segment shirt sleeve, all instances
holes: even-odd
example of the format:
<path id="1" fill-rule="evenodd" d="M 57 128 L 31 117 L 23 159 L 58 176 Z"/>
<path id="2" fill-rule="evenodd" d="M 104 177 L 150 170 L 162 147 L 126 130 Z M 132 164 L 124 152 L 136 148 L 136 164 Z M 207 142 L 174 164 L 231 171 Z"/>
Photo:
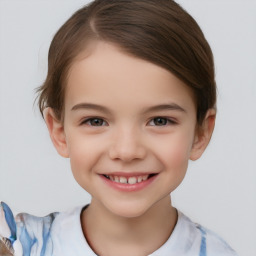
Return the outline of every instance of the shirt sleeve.
<path id="1" fill-rule="evenodd" d="M 205 239 L 205 243 L 207 247 L 204 255 L 211 256 L 217 256 L 215 255 L 222 256 L 238 256 L 236 252 L 219 236 L 215 233 L 214 232 L 204 228 L 201 229 L 204 229 Z"/>

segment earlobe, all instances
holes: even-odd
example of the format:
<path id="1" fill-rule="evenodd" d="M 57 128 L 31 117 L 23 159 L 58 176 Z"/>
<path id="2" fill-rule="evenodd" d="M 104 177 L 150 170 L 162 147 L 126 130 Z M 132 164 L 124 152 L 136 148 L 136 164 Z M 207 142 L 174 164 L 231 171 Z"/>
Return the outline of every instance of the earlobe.
<path id="1" fill-rule="evenodd" d="M 194 161 L 200 158 L 209 143 L 214 129 L 216 116 L 216 110 L 214 109 L 209 109 L 204 120 L 202 125 L 198 129 L 196 132 L 195 138 L 193 143 L 190 155 L 190 159 Z"/>
<path id="2" fill-rule="evenodd" d="M 56 118 L 54 113 L 53 109 L 48 107 L 48 108 L 45 109 L 43 113 L 44 117 L 49 133 L 49 134 L 54 145 L 54 146 L 59 154 L 63 157 L 67 158 L 69 157 L 67 144 L 66 142 L 66 138 L 64 130 L 64 127 L 61 121 Z"/>

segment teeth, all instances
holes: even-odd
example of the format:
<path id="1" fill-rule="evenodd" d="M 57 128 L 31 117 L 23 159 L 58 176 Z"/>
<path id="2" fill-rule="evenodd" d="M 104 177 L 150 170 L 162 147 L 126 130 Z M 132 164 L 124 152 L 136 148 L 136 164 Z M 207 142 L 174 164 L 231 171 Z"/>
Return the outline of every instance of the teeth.
<path id="1" fill-rule="evenodd" d="M 137 181 L 136 177 L 131 177 L 128 179 L 128 183 L 131 184 L 136 184 L 137 182 Z"/>
<path id="2" fill-rule="evenodd" d="M 138 183 L 142 181 L 143 179 L 140 175 L 138 178 L 138 182 L 137 180 Z"/>
<path id="3" fill-rule="evenodd" d="M 147 180 L 149 175 L 145 175 L 143 176 L 142 177 L 143 181 Z"/>
<path id="4" fill-rule="evenodd" d="M 137 176 L 129 177 L 129 178 L 122 176 L 117 176 L 105 175 L 106 177 L 112 181 L 119 183 L 126 184 L 131 184 L 131 185 L 145 181 L 149 178 L 149 175 Z"/>
<path id="5" fill-rule="evenodd" d="M 123 177 L 120 177 L 120 183 L 127 183 L 127 178 Z"/>

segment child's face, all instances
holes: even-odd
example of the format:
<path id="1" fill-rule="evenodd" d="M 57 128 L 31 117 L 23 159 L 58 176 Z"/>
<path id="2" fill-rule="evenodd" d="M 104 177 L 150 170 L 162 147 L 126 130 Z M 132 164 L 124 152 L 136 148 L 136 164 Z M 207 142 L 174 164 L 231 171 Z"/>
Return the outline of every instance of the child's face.
<path id="1" fill-rule="evenodd" d="M 80 185 L 92 195 L 93 201 L 115 214 L 128 217 L 138 216 L 144 213 L 154 205 L 166 198 L 182 181 L 186 172 L 189 158 L 195 154 L 194 143 L 197 139 L 196 132 L 196 107 L 192 92 L 188 87 L 169 72 L 158 66 L 140 59 L 127 55 L 114 46 L 99 41 L 89 55 L 75 62 L 71 68 L 67 83 L 65 101 L 64 130 L 60 123 L 55 125 L 59 133 L 56 137 L 55 145 L 61 155 L 70 158 L 71 166 L 75 178 Z M 128 182 L 132 184 L 124 184 L 120 182 Z"/>

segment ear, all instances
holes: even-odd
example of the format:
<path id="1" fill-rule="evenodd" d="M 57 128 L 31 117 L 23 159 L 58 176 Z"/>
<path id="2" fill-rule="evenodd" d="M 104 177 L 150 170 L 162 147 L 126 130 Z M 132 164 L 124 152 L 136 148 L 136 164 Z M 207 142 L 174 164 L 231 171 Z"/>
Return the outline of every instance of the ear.
<path id="1" fill-rule="evenodd" d="M 53 109 L 48 107 L 48 108 L 45 109 L 43 113 L 46 124 L 52 141 L 58 153 L 63 157 L 67 158 L 69 157 L 68 150 L 65 133 L 64 130 L 64 126 L 62 122 L 56 118 L 54 113 Z"/>
<path id="2" fill-rule="evenodd" d="M 190 159 L 194 161 L 200 158 L 209 143 L 214 129 L 216 116 L 216 110 L 214 109 L 209 109 L 206 114 L 205 118 L 202 124 L 196 131 L 195 137 L 190 155 Z"/>

